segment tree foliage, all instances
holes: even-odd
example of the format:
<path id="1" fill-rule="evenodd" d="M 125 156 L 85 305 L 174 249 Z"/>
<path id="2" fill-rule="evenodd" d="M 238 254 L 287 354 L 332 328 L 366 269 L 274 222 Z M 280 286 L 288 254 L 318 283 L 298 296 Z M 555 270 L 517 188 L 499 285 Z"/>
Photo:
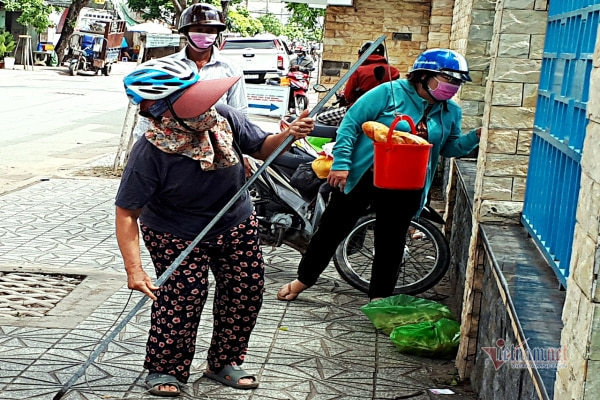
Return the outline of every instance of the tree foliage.
<path id="1" fill-rule="evenodd" d="M 299 3 L 288 3 L 286 7 L 291 13 L 291 17 L 286 27 L 272 14 L 267 14 L 258 18 L 251 17 L 246 7 L 241 5 L 243 0 L 231 0 L 227 20 L 228 31 L 239 33 L 243 36 L 251 36 L 257 33 L 268 32 L 277 35 L 284 35 L 292 39 L 305 39 L 318 41 L 322 39 L 322 18 L 325 14 L 325 9 L 310 8 L 307 4 Z M 127 0 L 129 8 L 140 13 L 145 20 L 157 19 L 173 25 L 177 25 L 181 12 L 189 5 L 200 2 L 200 0 Z M 212 4 L 221 10 L 221 0 L 201 0 L 203 2 Z"/>
<path id="2" fill-rule="evenodd" d="M 264 31 L 271 33 L 278 36 L 283 34 L 285 28 L 281 22 L 276 18 L 276 16 L 270 13 L 268 13 L 258 18 L 258 19 L 264 27 Z"/>
<path id="3" fill-rule="evenodd" d="M 165 22 L 169 24 L 177 25 L 177 23 L 181 14 L 186 7 L 194 3 L 202 2 L 214 5 L 216 7 L 220 10 L 221 8 L 221 4 L 220 0 L 205 0 L 201 1 L 197 0 L 128 0 L 128 7 L 132 10 L 140 13 L 144 20 L 152 20 L 157 19 Z M 230 4 L 239 4 L 243 0 L 232 0 Z"/>
<path id="4" fill-rule="evenodd" d="M 47 28 L 52 25 L 52 21 L 49 18 L 49 16 L 55 8 L 49 5 L 43 0 L 4 0 L 5 7 L 7 11 L 13 11 L 22 12 L 17 21 L 21 24 L 28 27 L 32 27 L 39 33 L 45 32 Z"/>
<path id="5" fill-rule="evenodd" d="M 307 4 L 301 3 L 288 3 L 286 6 L 287 10 L 291 12 L 291 16 L 288 24 L 294 26 L 294 30 L 298 29 L 302 31 L 302 37 L 295 37 L 298 38 L 306 38 L 306 39 L 319 41 L 322 39 L 323 31 L 322 20 L 325 15 L 325 9 L 313 8 L 309 7 Z"/>
<path id="6" fill-rule="evenodd" d="M 243 8 L 238 9 L 229 11 L 227 19 L 227 26 L 230 32 L 236 32 L 243 36 L 253 36 L 266 30 L 260 20 L 257 19 L 250 16 L 247 9 Z"/>
<path id="7" fill-rule="evenodd" d="M 176 0 L 128 0 L 128 6 L 132 11 L 139 12 L 143 20 L 160 20 L 170 24 L 174 22 L 175 8 L 174 4 L 180 2 Z"/>

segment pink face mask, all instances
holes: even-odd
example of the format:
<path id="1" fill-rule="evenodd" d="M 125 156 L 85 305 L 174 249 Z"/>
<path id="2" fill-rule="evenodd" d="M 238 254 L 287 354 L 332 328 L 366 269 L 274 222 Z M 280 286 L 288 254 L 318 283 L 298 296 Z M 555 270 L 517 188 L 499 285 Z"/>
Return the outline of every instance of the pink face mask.
<path id="1" fill-rule="evenodd" d="M 193 47 L 204 50 L 208 48 L 213 45 L 216 39 L 217 34 L 212 34 L 197 32 L 188 32 L 188 36 Z"/>
<path id="2" fill-rule="evenodd" d="M 429 92 L 435 99 L 439 101 L 443 101 L 451 99 L 458 91 L 460 89 L 460 85 L 456 85 L 438 80 L 435 76 L 434 79 L 439 83 L 436 89 L 429 88 Z"/>

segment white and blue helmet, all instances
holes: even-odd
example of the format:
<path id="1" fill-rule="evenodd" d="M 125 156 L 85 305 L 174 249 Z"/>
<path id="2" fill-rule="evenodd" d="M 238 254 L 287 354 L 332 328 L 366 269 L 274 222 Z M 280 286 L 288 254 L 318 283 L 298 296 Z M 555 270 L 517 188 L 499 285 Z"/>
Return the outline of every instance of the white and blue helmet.
<path id="1" fill-rule="evenodd" d="M 420 54 L 415 61 L 410 72 L 417 71 L 429 71 L 441 73 L 448 75 L 454 78 L 462 80 L 464 82 L 469 82 L 472 80 L 469 74 L 469 69 L 468 64 L 464 56 L 457 52 L 449 49 L 436 48 L 427 50 Z"/>
<path id="2" fill-rule="evenodd" d="M 189 66 L 184 62 L 171 57 L 163 57 L 165 58 L 153 59 L 145 62 L 136 67 L 136 69 L 124 78 L 124 85 L 127 94 L 134 104 L 138 104 L 144 100 L 156 100 L 165 98 L 196 83 L 199 78 L 198 74 Z"/>

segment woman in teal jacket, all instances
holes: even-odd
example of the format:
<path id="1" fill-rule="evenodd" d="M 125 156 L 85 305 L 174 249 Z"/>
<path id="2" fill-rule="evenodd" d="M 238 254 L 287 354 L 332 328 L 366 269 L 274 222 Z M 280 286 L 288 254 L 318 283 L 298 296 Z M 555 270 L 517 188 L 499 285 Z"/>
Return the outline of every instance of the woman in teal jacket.
<path id="1" fill-rule="evenodd" d="M 467 154 L 477 147 L 479 140 L 480 128 L 465 135 L 461 133 L 462 110 L 458 104 L 450 100 L 464 82 L 471 81 L 466 60 L 460 53 L 446 49 L 430 49 L 419 55 L 406 79 L 393 81 L 380 85 L 366 93 L 348 110 L 338 130 L 336 143 L 333 150 L 334 161 L 327 182 L 340 191 L 334 191 L 320 223 L 298 267 L 298 278 L 282 287 L 277 294 L 278 299 L 286 301 L 294 300 L 300 292 L 313 285 L 327 266 L 340 242 L 346 237 L 360 217 L 372 206 L 376 212 L 375 235 L 375 251 L 368 297 L 372 300 L 392 295 L 403 254 L 406 233 L 413 216 L 419 213 L 426 200 L 440 155 L 447 157 L 455 157 Z M 373 141 L 362 132 L 362 124 L 367 121 L 377 121 L 389 127 L 397 114 L 408 115 L 417 124 L 417 134 L 428 140 L 432 146 L 424 189 L 414 190 L 394 190 L 377 188 L 373 184 Z M 407 121 L 400 121 L 395 130 L 410 131 Z M 408 170 L 396 173 L 412 173 Z"/>

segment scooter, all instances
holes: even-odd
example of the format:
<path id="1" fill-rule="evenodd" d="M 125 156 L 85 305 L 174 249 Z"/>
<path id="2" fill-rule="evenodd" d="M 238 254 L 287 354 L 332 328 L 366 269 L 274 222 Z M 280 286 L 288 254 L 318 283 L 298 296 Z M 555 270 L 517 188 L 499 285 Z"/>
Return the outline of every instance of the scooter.
<path id="1" fill-rule="evenodd" d="M 263 244 L 278 247 L 284 244 L 302 253 L 306 250 L 308 244 L 317 227 L 326 206 L 331 187 L 325 180 L 319 181 L 309 165 L 316 158 L 317 153 L 306 140 L 296 141 L 288 152 L 278 156 L 250 188 L 250 194 L 258 216 L 260 237 Z M 445 237 L 435 224 L 444 224 L 443 218 L 432 209 L 425 207 L 418 218 L 413 219 L 407 233 L 404 256 L 394 293 L 414 294 L 421 293 L 432 287 L 442 279 L 449 266 L 449 246 Z M 368 294 L 374 250 L 374 233 L 375 217 L 374 213 L 368 213 L 360 218 L 350 233 L 337 248 L 333 263 L 341 277 L 353 287 Z M 335 139 L 337 127 L 317 124 L 310 136 L 315 137 Z M 260 160 L 249 159 L 252 172 L 256 172 L 260 166 Z M 302 187 L 295 183 L 299 171 L 305 174 Z M 283 127 L 291 122 L 291 117 L 280 120 Z"/>
<path id="2" fill-rule="evenodd" d="M 271 78 L 267 80 L 267 84 L 289 86 L 290 88 L 288 103 L 288 112 L 298 115 L 308 107 L 308 101 L 307 92 L 309 85 L 309 77 L 308 73 L 299 70 L 297 66 L 292 66 L 284 78 Z"/>

